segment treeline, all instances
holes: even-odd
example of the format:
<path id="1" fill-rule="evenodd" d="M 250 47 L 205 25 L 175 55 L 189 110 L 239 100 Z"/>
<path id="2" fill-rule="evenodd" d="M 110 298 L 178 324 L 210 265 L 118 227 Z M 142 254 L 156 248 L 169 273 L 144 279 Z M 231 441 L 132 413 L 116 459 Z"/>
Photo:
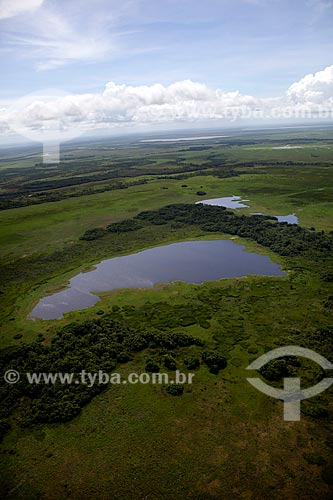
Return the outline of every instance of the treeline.
<path id="1" fill-rule="evenodd" d="M 132 166 L 126 165 L 119 166 L 115 164 L 105 165 L 103 171 L 97 172 L 92 171 L 86 175 L 80 175 L 74 174 L 69 177 L 68 172 L 63 170 L 60 172 L 53 172 L 53 176 L 60 173 L 65 176 L 59 179 L 52 179 L 40 180 L 43 176 L 40 170 L 35 180 L 26 179 L 22 184 L 22 179 L 18 184 L 10 183 L 10 188 L 15 190 L 16 193 L 29 194 L 38 191 L 45 191 L 64 188 L 84 184 L 105 181 L 117 178 L 132 177 L 136 177 L 142 175 L 150 175 L 187 172 L 191 171 L 200 170 L 207 167 L 193 163 L 185 163 L 177 161 L 172 161 L 165 165 L 158 165 L 155 167 L 151 167 L 144 169 L 137 169 L 138 165 L 135 161 Z M 46 177 L 50 176 L 49 171 Z"/>
<path id="2" fill-rule="evenodd" d="M 94 183 L 122 178 L 126 178 L 137 177 L 145 175 L 159 175 L 157 179 L 169 178 L 168 175 L 174 174 L 179 175 L 179 179 L 194 175 L 209 168 L 209 164 L 204 166 L 191 163 L 179 165 L 176 161 L 174 166 L 158 166 L 143 170 L 114 170 L 107 172 L 83 176 L 75 176 L 69 177 L 67 172 L 66 177 L 59 179 L 53 179 L 37 181 L 20 182 L 20 184 L 13 182 L 7 182 L 6 187 L 8 191 L 0 196 L 0 210 L 3 210 L 44 203 L 58 201 L 65 199 L 110 191 L 117 189 L 125 189 L 130 186 L 144 184 L 148 182 L 145 178 L 126 182 L 118 181 L 112 183 L 111 185 L 100 187 L 91 185 Z M 89 187 L 74 190 L 75 188 L 89 183 Z M 46 177 L 51 177 L 55 175 L 55 172 L 48 172 Z M 43 175 L 40 172 L 39 177 Z"/>
<path id="3" fill-rule="evenodd" d="M 126 232 L 135 231 L 143 227 L 137 220 L 132 219 L 129 219 L 107 225 L 105 229 L 103 228 L 94 228 L 86 231 L 83 236 L 80 237 L 80 240 L 84 240 L 89 241 L 93 240 L 98 239 L 104 236 L 108 233 L 121 233 Z"/>
<path id="4" fill-rule="evenodd" d="M 301 161 L 297 161 L 289 160 L 285 161 L 257 160 L 253 160 L 255 161 L 236 162 L 232 166 L 252 167 L 265 166 L 321 166 L 323 167 L 332 166 L 332 162 L 326 161 L 317 162 Z"/>
<path id="5" fill-rule="evenodd" d="M 184 174 L 170 175 L 169 176 L 165 175 L 157 177 L 158 180 L 183 180 L 194 177 L 203 176 L 212 176 L 220 178 L 236 177 L 242 174 L 251 173 L 246 171 L 239 172 L 231 168 L 225 167 L 218 169 L 210 170 L 211 166 L 208 166 L 203 169 Z"/>
<path id="6" fill-rule="evenodd" d="M 0 201 L 0 210 L 15 208 L 58 201 L 75 197 L 78 197 L 96 194 L 121 189 L 126 189 L 132 186 L 146 184 L 149 182 L 145 179 L 138 179 L 138 180 L 127 182 L 118 182 L 102 187 L 89 187 L 74 191 L 64 191 L 66 190 L 47 192 L 39 192 L 32 194 L 17 195 L 16 193 L 9 195 L 5 195 L 1 198 L 5 198 Z M 5 199 L 7 198 L 13 198 L 11 199 Z"/>
<path id="7" fill-rule="evenodd" d="M 135 217 L 140 220 L 148 221 L 152 224 L 161 225 L 173 222 L 198 226 L 201 230 L 209 232 L 222 232 L 239 236 L 243 238 L 249 238 L 283 256 L 315 255 L 330 258 L 333 253 L 333 233 L 327 234 L 323 231 L 319 232 L 309 230 L 298 225 L 293 225 L 286 222 L 278 222 L 276 218 L 271 216 L 251 215 L 252 216 L 239 215 L 227 210 L 223 207 L 200 204 L 196 205 L 179 204 L 166 206 L 156 211 L 143 211 Z"/>
<path id="8" fill-rule="evenodd" d="M 328 234 L 323 231 L 317 233 L 314 229 L 310 230 L 303 227 L 285 222 L 279 222 L 274 216 L 256 215 L 239 215 L 229 211 L 224 207 L 199 204 L 178 204 L 164 207 L 155 211 L 145 211 L 138 214 L 133 220 L 138 221 L 144 221 L 154 225 L 165 225 L 169 223 L 176 223 L 186 225 L 193 225 L 206 232 L 220 232 L 254 240 L 259 244 L 270 249 L 279 255 L 292 257 L 297 256 L 317 257 L 324 258 L 332 263 L 333 245 L 333 232 Z M 102 228 L 95 228 L 86 232 L 81 238 L 87 240 L 97 239 L 106 235 L 109 231 L 114 232 L 133 231 L 141 228 L 129 220 L 107 226 L 106 230 Z"/>
<path id="9" fill-rule="evenodd" d="M 113 170 L 101 173 L 84 176 L 80 176 L 66 177 L 59 179 L 42 180 L 35 182 L 27 182 L 22 185 L 22 187 L 17 187 L 19 191 L 27 193 L 44 190 L 50 190 L 90 183 L 104 181 L 112 179 L 119 177 L 124 177 L 124 172 L 118 169 L 113 169 Z"/>
<path id="10" fill-rule="evenodd" d="M 104 158 L 102 158 L 105 168 L 129 168 L 134 166 L 145 165 L 147 161 L 143 158 L 137 157 L 139 158 L 121 159 L 117 158 L 111 163 L 105 161 L 108 161 Z M 63 164 L 62 166 L 66 169 L 68 169 L 68 167 L 77 169 L 83 167 L 88 167 L 92 170 L 101 166 L 101 160 L 97 159 L 95 154 L 90 157 L 94 159 L 87 161 L 85 156 L 82 162 L 82 158 L 75 159 L 71 161 L 61 162 L 60 165 Z M 43 167 L 54 166 L 54 164 L 40 162 L 35 164 L 36 167 Z M 156 163 L 156 160 L 151 160 L 150 163 Z"/>

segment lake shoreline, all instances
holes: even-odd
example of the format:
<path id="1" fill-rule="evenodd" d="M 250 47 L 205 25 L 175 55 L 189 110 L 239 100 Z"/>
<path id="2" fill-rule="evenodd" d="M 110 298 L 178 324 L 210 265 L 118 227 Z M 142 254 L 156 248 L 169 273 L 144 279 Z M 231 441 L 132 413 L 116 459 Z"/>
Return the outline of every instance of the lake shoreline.
<path id="1" fill-rule="evenodd" d="M 70 279 L 69 283 L 65 289 L 44 297 L 40 300 L 30 313 L 30 319 L 61 319 L 63 314 L 75 310 L 81 310 L 95 305 L 99 300 L 98 293 L 125 288 L 150 288 L 159 283 L 167 283 L 178 281 L 195 284 L 227 278 L 238 278 L 250 275 L 279 276 L 285 276 L 280 264 L 275 264 L 270 257 L 247 251 L 245 247 L 229 239 L 212 239 L 184 241 L 157 246 L 126 255 L 113 257 L 100 261 L 91 271 L 78 273 Z"/>

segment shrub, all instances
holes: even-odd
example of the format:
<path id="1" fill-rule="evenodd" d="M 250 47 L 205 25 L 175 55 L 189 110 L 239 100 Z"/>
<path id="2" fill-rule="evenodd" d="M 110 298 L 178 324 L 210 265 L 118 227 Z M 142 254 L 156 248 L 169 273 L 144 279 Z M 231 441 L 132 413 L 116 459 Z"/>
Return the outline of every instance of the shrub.
<path id="1" fill-rule="evenodd" d="M 302 413 L 305 415 L 310 417 L 314 419 L 321 418 L 326 418 L 328 415 L 328 409 L 323 406 L 319 404 L 316 404 L 307 402 L 303 402 L 302 405 Z"/>
<path id="2" fill-rule="evenodd" d="M 219 369 L 218 365 L 211 365 L 209 368 L 209 372 L 216 375 L 219 373 L 220 369 Z"/>
<path id="3" fill-rule="evenodd" d="M 259 370 L 260 374 L 266 379 L 270 381 L 277 381 L 284 377 L 289 375 L 289 369 L 286 360 L 282 359 L 278 359 L 269 362 Z"/>
<path id="4" fill-rule="evenodd" d="M 129 361 L 130 359 L 130 358 L 129 354 L 123 351 L 117 355 L 117 361 L 120 363 L 125 363 Z"/>
<path id="5" fill-rule="evenodd" d="M 206 320 L 200 320 L 199 322 L 199 326 L 204 329 L 206 329 L 210 328 L 210 323 Z"/>
<path id="6" fill-rule="evenodd" d="M 128 219 L 119 222 L 113 223 L 108 225 L 106 229 L 110 232 L 113 233 L 121 233 L 126 232 L 135 231 L 141 228 L 143 226 L 136 220 L 132 219 Z"/>
<path id="7" fill-rule="evenodd" d="M 328 282 L 333 282 L 333 272 L 331 271 L 324 271 L 326 272 L 322 273 L 321 278 L 323 281 Z"/>
<path id="8" fill-rule="evenodd" d="M 227 362 L 226 358 L 215 351 L 204 351 L 202 354 L 202 359 L 204 363 L 208 366 L 210 372 L 216 374 L 218 374 L 220 369 L 222 369 L 226 367 L 227 366 Z"/>
<path id="9" fill-rule="evenodd" d="M 80 238 L 80 240 L 90 241 L 98 239 L 103 237 L 107 234 L 104 228 L 93 228 L 93 229 L 87 230 Z"/>
<path id="10" fill-rule="evenodd" d="M 171 370 L 176 370 L 177 367 L 175 359 L 169 354 L 166 354 L 163 359 L 164 366 L 168 369 Z"/>
<path id="11" fill-rule="evenodd" d="M 184 360 L 184 363 L 190 371 L 191 370 L 198 368 L 200 365 L 200 361 L 198 358 L 194 357 L 189 357 Z"/>
<path id="12" fill-rule="evenodd" d="M 155 361 L 150 358 L 146 360 L 145 371 L 148 372 L 157 373 L 160 371 L 160 367 L 159 366 Z"/>
<path id="13" fill-rule="evenodd" d="M 175 396 L 179 396 L 183 394 L 184 390 L 184 385 L 180 384 L 171 384 L 167 386 L 166 391 L 169 394 Z"/>

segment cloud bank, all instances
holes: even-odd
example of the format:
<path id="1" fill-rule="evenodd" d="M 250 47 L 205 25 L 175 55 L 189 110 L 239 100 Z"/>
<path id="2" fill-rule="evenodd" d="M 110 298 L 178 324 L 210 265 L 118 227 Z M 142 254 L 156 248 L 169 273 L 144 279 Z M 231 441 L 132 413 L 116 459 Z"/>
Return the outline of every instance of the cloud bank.
<path id="1" fill-rule="evenodd" d="M 73 128 L 85 131 L 95 131 L 99 129 L 112 129 L 127 126 L 168 125 L 199 123 L 225 125 L 232 123 L 256 123 L 260 120 L 272 122 L 295 120 L 299 122 L 308 118 L 326 121 L 333 118 L 333 65 L 313 74 L 309 74 L 289 87 L 283 96 L 272 98 L 261 98 L 212 88 L 203 83 L 197 83 L 190 80 L 179 81 L 167 86 L 158 83 L 150 86 L 130 86 L 108 82 L 103 93 L 89 94 L 68 94 L 53 92 L 31 96 L 15 103 L 10 107 L 1 109 L 0 126 L 3 134 L 30 129 L 35 133 L 61 128 L 64 132 Z"/>

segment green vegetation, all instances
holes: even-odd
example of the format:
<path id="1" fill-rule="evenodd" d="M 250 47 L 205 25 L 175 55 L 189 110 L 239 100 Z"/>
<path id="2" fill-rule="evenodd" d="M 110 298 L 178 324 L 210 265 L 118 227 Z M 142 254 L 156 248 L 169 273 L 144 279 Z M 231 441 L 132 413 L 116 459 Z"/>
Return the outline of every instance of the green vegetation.
<path id="1" fill-rule="evenodd" d="M 168 385 L 166 389 L 167 393 L 174 396 L 179 396 L 183 394 L 184 390 L 184 386 L 180 384 L 175 384 L 171 385 Z"/>
<path id="2" fill-rule="evenodd" d="M 257 215 L 247 216 L 240 216 L 228 211 L 223 207 L 201 205 L 171 205 L 155 211 L 140 212 L 137 217 L 141 220 L 147 220 L 153 224 L 160 225 L 166 224 L 171 221 L 182 224 L 197 225 L 202 231 L 221 232 L 255 240 L 259 244 L 266 247 L 283 256 L 293 256 L 306 255 L 324 259 L 328 261 L 331 257 L 333 252 L 333 231 L 328 235 L 323 231 L 319 233 L 305 229 L 297 225 L 292 225 L 285 222 L 272 224 L 274 217 Z"/>
<path id="3" fill-rule="evenodd" d="M 17 385 L 1 384 L 2 409 L 0 427 L 3 443 L 1 497 L 10 500 L 62 500 L 68 498 L 175 499 L 254 498 L 291 499 L 332 497 L 333 442 L 332 437 L 332 388 L 301 404 L 301 422 L 283 422 L 282 403 L 258 392 L 246 382 L 248 364 L 272 348 L 293 345 L 307 346 L 333 362 L 332 196 L 333 188 L 332 131 L 318 129 L 275 133 L 235 133 L 218 141 L 203 141 L 196 144 L 148 144 L 102 141 L 89 144 L 89 149 L 66 145 L 60 166 L 41 165 L 38 158 L 23 151 L 1 153 L 1 285 L 1 363 L 3 371 L 12 367 L 20 372 L 119 372 L 123 377 L 133 372 L 168 372 L 172 377 L 176 370 L 195 373 L 192 384 L 103 385 L 28 384 L 23 376 Z M 287 270 L 284 277 L 254 276 L 193 285 L 182 283 L 161 284 L 149 289 L 112 291 L 99 294 L 101 299 L 93 308 L 68 313 L 59 321 L 29 320 L 28 314 L 39 298 L 64 286 L 69 278 L 105 258 L 171 242 L 222 237 L 244 244 L 247 250 L 265 253 Z M 280 388 L 286 375 L 301 377 L 303 387 L 309 387 L 328 374 L 306 360 L 288 357 L 269 363 L 255 375 Z M 249 200 L 250 208 L 233 211 L 199 204 L 201 190 L 209 198 L 237 195 Z M 283 215 L 296 212 L 300 226 L 278 223 L 273 215 Z M 296 144 L 300 149 L 274 149 Z M 257 216 L 250 213 L 259 211 L 267 216 Z"/>
<path id="4" fill-rule="evenodd" d="M 131 219 L 130 220 L 126 220 L 116 223 L 111 224 L 106 227 L 106 229 L 100 228 L 95 228 L 87 230 L 84 235 L 79 239 L 89 241 L 101 238 L 109 232 L 112 233 L 120 233 L 134 231 L 139 229 L 143 226 L 135 220 Z"/>
<path id="5" fill-rule="evenodd" d="M 204 351 L 202 354 L 202 359 L 204 363 L 208 366 L 211 373 L 218 374 L 220 370 L 226 367 L 227 365 L 227 361 L 225 357 L 215 352 L 211 351 Z"/>
<path id="6" fill-rule="evenodd" d="M 39 373 L 46 372 L 74 373 L 78 376 L 83 371 L 91 373 L 104 372 L 110 374 L 115 370 L 118 364 L 128 362 L 133 354 L 144 350 L 157 351 L 157 355 L 161 356 L 165 350 L 173 350 L 174 357 L 176 350 L 193 345 L 202 346 L 204 342 L 189 335 L 149 330 L 132 329 L 124 322 L 115 322 L 110 314 L 102 318 L 78 323 L 72 323 L 59 330 L 49 346 L 43 345 L 41 341 L 2 351 L 1 364 L 4 370 L 14 369 L 21 373 Z M 1 401 L 0 428 L 3 434 L 10 429 L 10 416 L 15 413 L 16 424 L 25 427 L 33 424 L 59 422 L 71 420 L 79 413 L 81 408 L 90 402 L 92 398 L 108 387 L 103 383 L 91 385 L 87 382 L 79 384 L 62 384 L 60 380 L 53 384 L 48 383 L 32 384 L 26 379 L 21 379 L 14 388 L 1 379 Z M 153 359 L 147 358 L 145 372 L 159 372 L 160 367 Z M 205 351 L 202 355 L 206 363 L 211 366 L 205 357 Z"/>

